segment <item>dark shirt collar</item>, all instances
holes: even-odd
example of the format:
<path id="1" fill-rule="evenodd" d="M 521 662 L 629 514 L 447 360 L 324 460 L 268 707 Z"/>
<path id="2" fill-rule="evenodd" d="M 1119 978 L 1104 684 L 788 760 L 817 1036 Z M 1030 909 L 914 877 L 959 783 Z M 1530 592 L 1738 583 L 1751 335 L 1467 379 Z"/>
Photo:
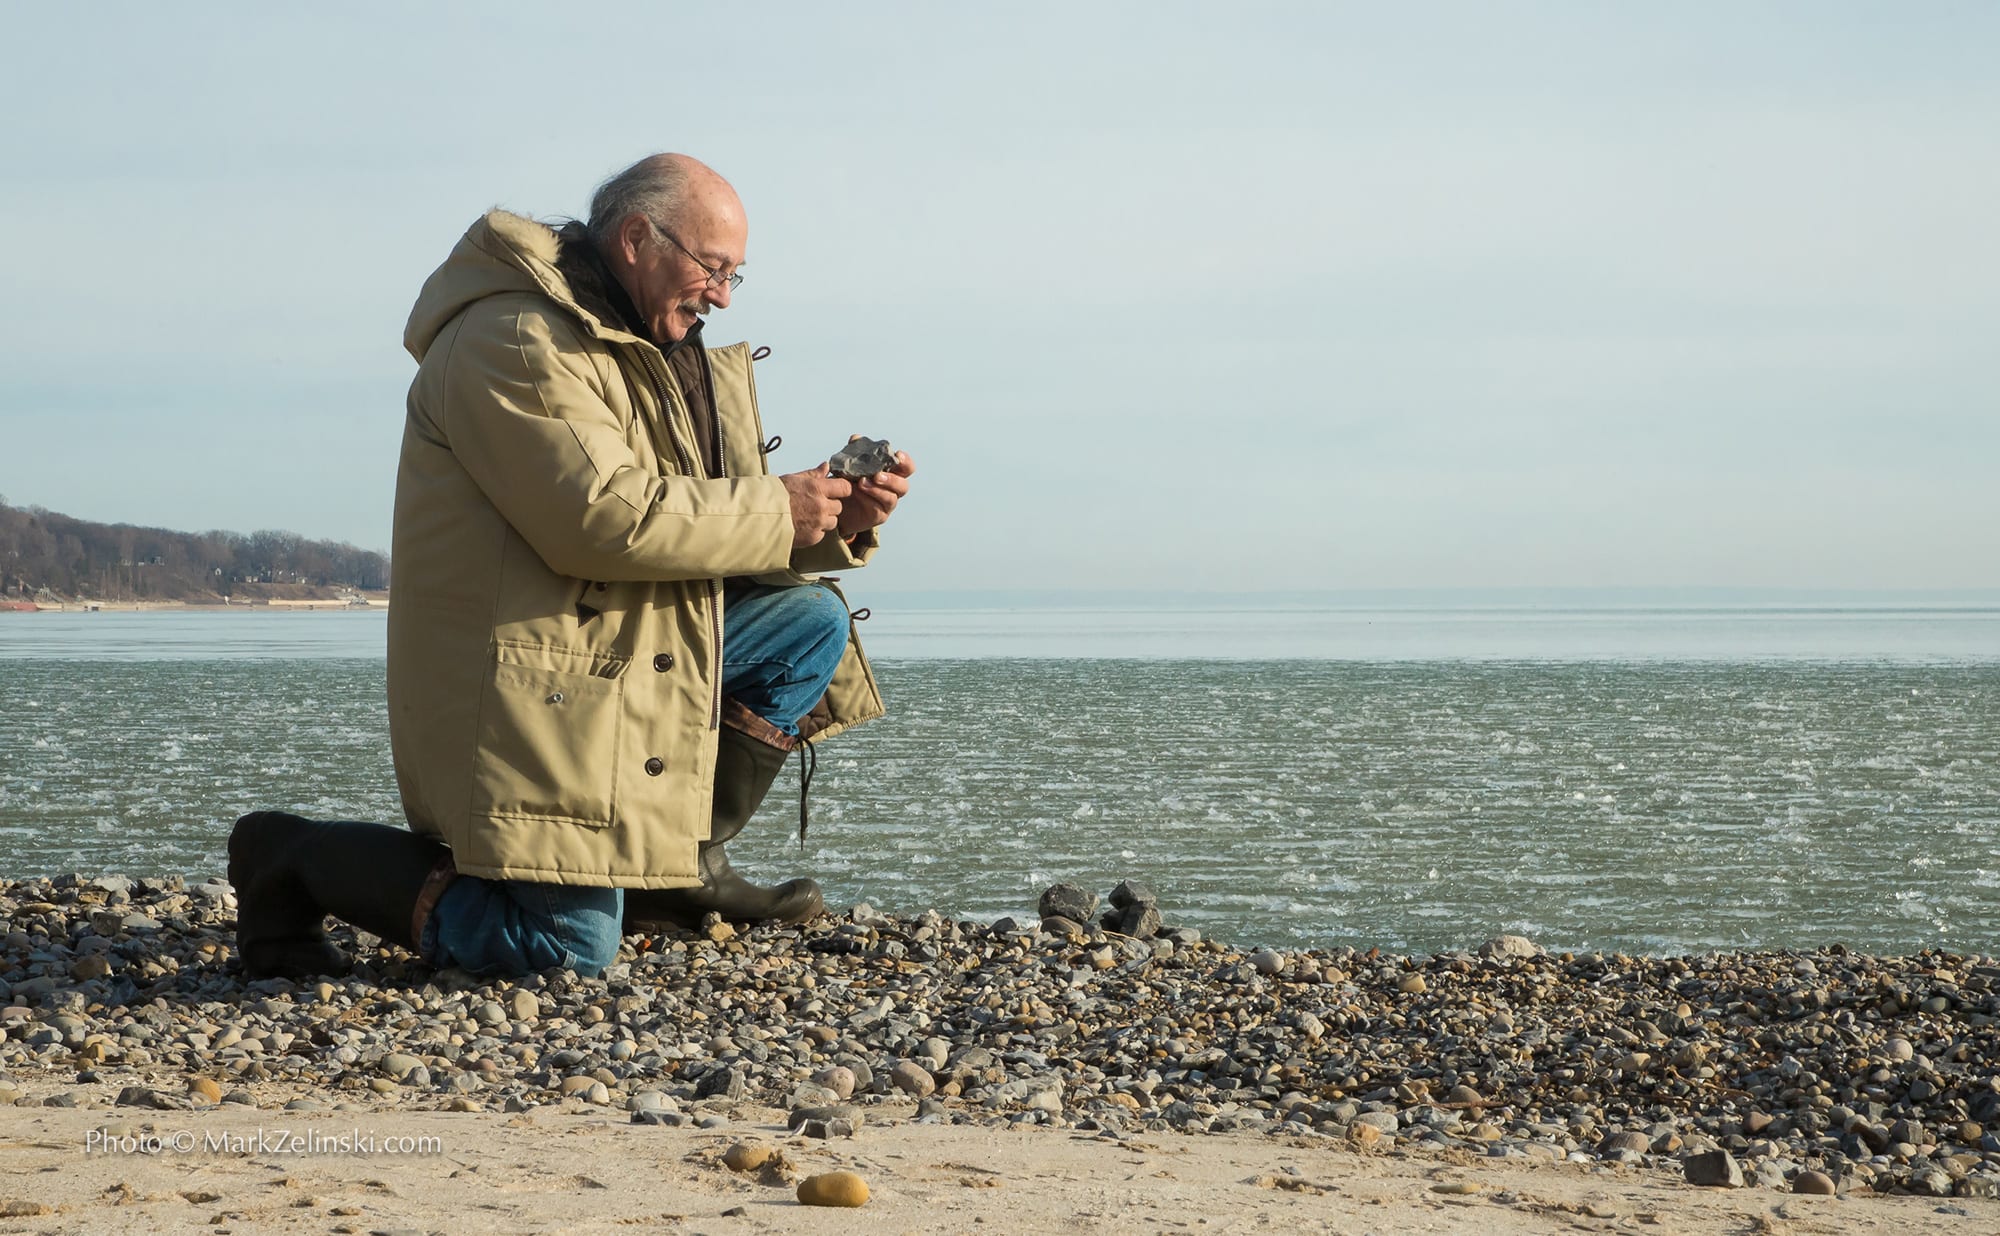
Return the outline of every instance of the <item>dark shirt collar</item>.
<path id="1" fill-rule="evenodd" d="M 650 330 L 629 294 L 593 244 L 586 247 L 591 259 L 596 263 L 607 290 L 607 296 L 614 310 L 623 321 L 626 330 L 643 339 L 656 342 L 664 355 L 670 357 L 685 346 L 701 347 L 701 333 L 705 322 L 697 317 L 681 340 L 664 343 L 654 340 Z"/>
<path id="2" fill-rule="evenodd" d="M 659 345 L 664 355 L 670 358 L 678 351 L 685 347 L 692 347 L 699 351 L 703 346 L 701 336 L 706 322 L 698 316 L 690 325 L 687 331 L 680 340 Z M 642 337 L 650 338 L 649 334 L 641 332 Z"/>
<path id="3" fill-rule="evenodd" d="M 586 240 L 581 247 L 589 262 L 593 264 L 604 288 L 606 297 L 624 329 L 644 339 L 651 339 L 650 332 L 636 306 L 620 280 L 593 244 Z"/>

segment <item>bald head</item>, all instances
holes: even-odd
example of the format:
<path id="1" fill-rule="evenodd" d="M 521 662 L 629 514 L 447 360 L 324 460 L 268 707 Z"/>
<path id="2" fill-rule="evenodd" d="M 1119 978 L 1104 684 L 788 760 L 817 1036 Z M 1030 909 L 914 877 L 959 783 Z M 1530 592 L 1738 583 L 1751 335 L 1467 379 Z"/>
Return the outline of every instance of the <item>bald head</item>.
<path id="1" fill-rule="evenodd" d="M 693 212 L 717 213 L 742 219 L 742 205 L 732 187 L 714 169 L 688 155 L 662 152 L 641 160 L 603 182 L 593 195 L 587 228 L 601 249 L 610 249 L 621 225 L 635 213 L 670 228 L 685 224 Z"/>
<path id="2" fill-rule="evenodd" d="M 668 153 L 649 156 L 607 180 L 593 196 L 587 229 L 597 249 L 634 302 L 655 342 L 663 345 L 683 338 L 698 317 L 729 304 L 729 277 L 743 261 L 748 229 L 741 201 L 727 181 L 703 163 L 687 155 Z"/>

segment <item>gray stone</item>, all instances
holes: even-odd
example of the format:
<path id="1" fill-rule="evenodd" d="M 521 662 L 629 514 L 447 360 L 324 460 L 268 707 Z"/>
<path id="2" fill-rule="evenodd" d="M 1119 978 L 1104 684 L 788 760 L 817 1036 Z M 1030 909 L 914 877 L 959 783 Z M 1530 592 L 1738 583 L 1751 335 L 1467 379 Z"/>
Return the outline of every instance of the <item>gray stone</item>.
<path id="1" fill-rule="evenodd" d="M 1149 902 L 1140 902 L 1112 911 L 1105 916 L 1103 924 L 1107 930 L 1138 939 L 1149 939 L 1161 928 L 1161 918 L 1156 906 Z"/>
<path id="2" fill-rule="evenodd" d="M 1497 959 L 1531 959 L 1542 955 L 1544 951 L 1527 938 L 1517 935 L 1501 935 L 1482 944 L 1478 951 L 1481 957 Z"/>
<path id="3" fill-rule="evenodd" d="M 1689 1184 L 1701 1186 L 1739 1188 L 1745 1184 L 1741 1169 L 1734 1157 L 1726 1150 L 1717 1150 L 1689 1156 L 1684 1162 L 1684 1175 Z"/>
<path id="4" fill-rule="evenodd" d="M 696 1099 L 718 1097 L 728 1099 L 741 1099 L 745 1093 L 746 1083 L 743 1073 L 737 1069 L 725 1067 L 713 1067 L 696 1083 L 695 1094 Z"/>
<path id="5" fill-rule="evenodd" d="M 844 1104 L 801 1108 L 787 1114 L 787 1128 L 795 1130 L 807 1121 L 815 1120 L 824 1122 L 847 1121 L 857 1126 L 865 1123 L 865 1116 L 860 1106 Z"/>
<path id="6" fill-rule="evenodd" d="M 1156 904 L 1159 898 L 1148 885 L 1140 881 L 1128 880 L 1121 881 L 1110 893 L 1110 904 L 1115 908 L 1121 909 L 1142 904 Z"/>
<path id="7" fill-rule="evenodd" d="M 664 1127 L 682 1127 L 687 1123 L 687 1119 L 681 1112 L 654 1108 L 645 1108 L 631 1113 L 631 1123 L 635 1124 Z"/>
<path id="8" fill-rule="evenodd" d="M 1096 908 L 1098 901 L 1097 895 L 1070 883 L 1058 883 L 1045 890 L 1040 897 L 1037 909 L 1042 918 L 1060 917 L 1079 923 L 1087 921 Z"/>
<path id="9" fill-rule="evenodd" d="M 382 1057 L 378 1064 L 380 1071 L 386 1076 L 398 1081 L 409 1080 L 420 1069 L 424 1067 L 422 1061 L 416 1057 L 407 1053 L 393 1052 Z"/>
<path id="10" fill-rule="evenodd" d="M 829 475 L 850 479 L 862 479 L 895 467 L 895 451 L 888 441 L 857 436 L 832 455 L 829 461 Z"/>

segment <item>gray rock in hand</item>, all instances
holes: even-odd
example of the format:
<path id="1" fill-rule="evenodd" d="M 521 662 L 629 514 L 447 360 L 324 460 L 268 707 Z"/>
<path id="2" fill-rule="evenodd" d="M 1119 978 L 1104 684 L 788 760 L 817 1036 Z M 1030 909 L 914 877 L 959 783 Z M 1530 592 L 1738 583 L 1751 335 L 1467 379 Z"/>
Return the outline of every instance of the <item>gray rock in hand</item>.
<path id="1" fill-rule="evenodd" d="M 888 441 L 857 436 L 829 459 L 829 475 L 856 481 L 890 469 L 895 465 L 895 451 Z"/>

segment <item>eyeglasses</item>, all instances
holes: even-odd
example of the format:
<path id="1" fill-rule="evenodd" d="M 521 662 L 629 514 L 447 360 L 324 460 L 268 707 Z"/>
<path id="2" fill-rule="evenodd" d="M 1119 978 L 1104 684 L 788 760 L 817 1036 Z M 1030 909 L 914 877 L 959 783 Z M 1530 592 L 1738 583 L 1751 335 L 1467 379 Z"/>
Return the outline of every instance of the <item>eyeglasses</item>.
<path id="1" fill-rule="evenodd" d="M 711 268 L 669 232 L 650 218 L 647 221 L 653 230 L 672 244 L 707 275 L 707 286 L 718 289 L 725 282 L 732 291 L 739 287 L 745 278 L 741 273 L 724 274 L 719 267 Z"/>

